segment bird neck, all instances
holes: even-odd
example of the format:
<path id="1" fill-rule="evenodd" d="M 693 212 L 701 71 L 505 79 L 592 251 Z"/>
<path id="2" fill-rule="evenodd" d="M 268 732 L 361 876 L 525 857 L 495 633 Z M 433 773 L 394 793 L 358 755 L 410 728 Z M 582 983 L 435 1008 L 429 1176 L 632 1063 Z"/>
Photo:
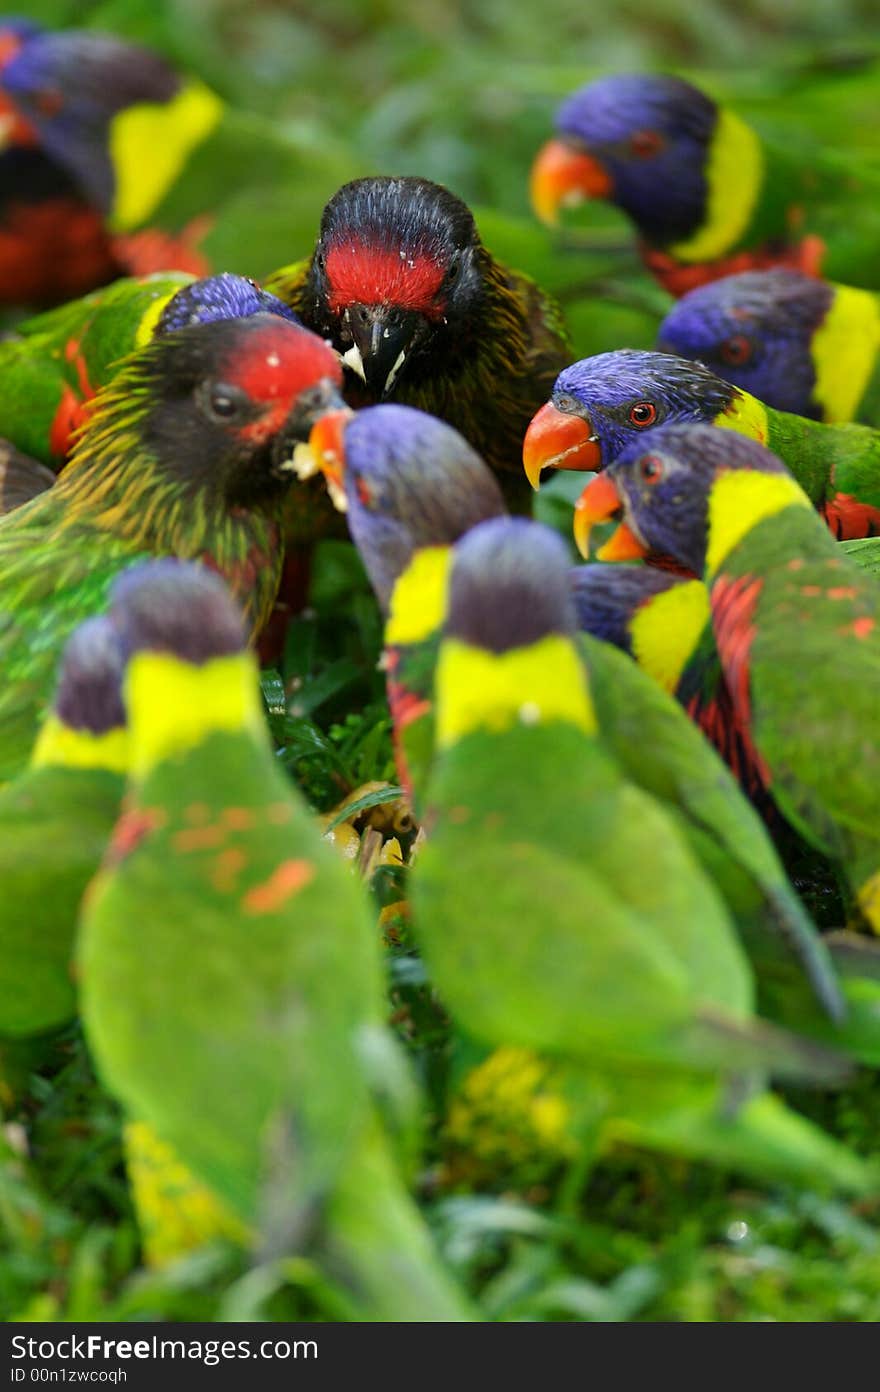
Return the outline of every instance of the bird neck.
<path id="1" fill-rule="evenodd" d="M 691 236 L 669 245 L 666 250 L 678 260 L 697 263 L 721 257 L 741 241 L 749 228 L 764 185 L 765 161 L 761 142 L 757 134 L 733 112 L 720 106 L 717 122 L 709 144 L 704 171 L 706 187 L 706 208 L 702 223 Z"/>
<path id="2" fill-rule="evenodd" d="M 432 546 L 418 549 L 414 553 L 409 564 L 399 577 L 392 592 L 385 632 L 385 641 L 388 646 L 410 645 L 427 639 L 440 628 L 446 615 L 449 577 L 452 558 L 451 546 Z"/>
<path id="3" fill-rule="evenodd" d="M 714 577 L 735 547 L 763 520 L 793 507 L 812 510 L 810 500 L 793 477 L 787 473 L 768 473 L 747 469 L 723 471 L 717 476 L 710 489 L 708 503 L 708 534 L 704 574 L 707 581 Z"/>
<path id="4" fill-rule="evenodd" d="M 768 408 L 756 398 L 741 389 L 735 389 L 729 402 L 713 419 L 711 423 L 718 428 L 730 429 L 754 439 L 763 444 L 767 443 L 769 432 L 769 423 Z"/>
<path id="5" fill-rule="evenodd" d="M 224 107 L 222 100 L 201 82 L 190 80 L 182 85 L 180 90 L 170 101 L 163 103 L 138 103 L 125 108 L 111 119 L 109 134 L 109 153 L 115 176 L 115 190 L 110 219 L 112 230 L 120 232 L 139 226 L 151 216 L 176 181 L 190 156 L 211 135 L 222 118 Z"/>
<path id="6" fill-rule="evenodd" d="M 129 662 L 125 682 L 125 702 L 128 713 L 131 742 L 131 772 L 135 781 L 142 781 L 154 767 L 168 759 L 180 757 L 201 745 L 207 737 L 215 733 L 242 734 L 264 747 L 268 737 L 260 703 L 256 666 L 248 653 L 213 658 L 198 666 L 166 653 L 145 651 L 136 653 Z"/>
<path id="7" fill-rule="evenodd" d="M 831 304 L 821 324 L 812 336 L 810 351 L 815 373 L 814 400 L 820 406 L 823 420 L 845 422 L 854 418 L 878 365 L 878 350 L 880 346 L 880 299 L 868 291 L 837 285 Z"/>
<path id="8" fill-rule="evenodd" d="M 519 725 L 531 726 L 562 722 L 589 734 L 596 732 L 597 724 L 583 663 L 572 639 L 560 634 L 550 634 L 530 645 L 497 653 L 450 638 L 441 643 L 435 683 L 435 704 L 437 712 L 437 745 L 442 749 L 450 747 L 469 734 L 480 731 L 498 734 Z"/>
<path id="9" fill-rule="evenodd" d="M 60 767 L 72 769 L 100 769 L 119 774 L 127 773 L 129 765 L 128 733 L 124 727 L 117 727 L 98 733 L 83 729 L 76 729 L 62 721 L 56 714 L 50 712 L 42 726 L 30 759 L 30 768 Z"/>
<path id="10" fill-rule="evenodd" d="M 628 626 L 633 655 L 639 666 L 670 693 L 676 692 L 682 674 L 710 618 L 710 606 L 708 590 L 702 580 L 690 580 L 671 587 L 655 596 L 637 609 Z"/>

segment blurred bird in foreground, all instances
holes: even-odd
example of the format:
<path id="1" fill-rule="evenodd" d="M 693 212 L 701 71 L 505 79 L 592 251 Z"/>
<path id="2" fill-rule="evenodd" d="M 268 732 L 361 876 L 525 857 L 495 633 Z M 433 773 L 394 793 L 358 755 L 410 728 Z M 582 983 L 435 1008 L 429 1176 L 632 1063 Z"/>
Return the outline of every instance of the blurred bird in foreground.
<path id="1" fill-rule="evenodd" d="M 457 546 L 436 680 L 438 757 L 429 793 L 428 838 L 414 874 L 414 924 L 436 986 L 456 1022 L 481 1042 L 532 1049 L 559 1061 L 569 1074 L 564 1094 L 572 1130 L 588 1149 L 624 1140 L 807 1183 L 871 1192 L 877 1187 L 872 1170 L 765 1090 L 766 1073 L 822 1076 L 831 1058 L 755 1016 L 753 976 L 718 894 L 698 866 L 675 823 L 651 797 L 634 786 L 596 740 L 596 717 L 579 651 L 561 539 L 534 524 L 499 520 L 477 527 Z"/>

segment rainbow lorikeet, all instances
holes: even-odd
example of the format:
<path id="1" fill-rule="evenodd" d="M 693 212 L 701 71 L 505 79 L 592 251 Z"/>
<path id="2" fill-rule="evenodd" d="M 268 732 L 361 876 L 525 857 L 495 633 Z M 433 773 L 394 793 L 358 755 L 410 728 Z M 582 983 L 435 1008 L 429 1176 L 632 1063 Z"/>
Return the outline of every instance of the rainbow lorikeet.
<path id="1" fill-rule="evenodd" d="M 0 207 L 0 301 L 49 305 L 83 293 L 120 275 L 175 269 L 206 276 L 215 265 L 234 266 L 240 273 L 261 276 L 284 257 L 289 241 L 291 190 L 295 190 L 297 209 L 313 207 L 315 217 L 334 184 L 351 173 L 350 163 L 324 148 L 319 156 L 297 137 L 258 115 L 235 110 L 198 79 L 179 74 L 163 57 L 139 45 L 91 30 L 44 31 L 27 24 L 23 33 L 0 25 L 0 161 L 8 168 L 8 192 Z"/>
<path id="2" fill-rule="evenodd" d="M 824 282 L 792 270 L 778 269 L 732 275 L 691 291 L 675 304 L 659 328 L 658 349 L 693 359 L 775 409 L 828 422 L 859 420 L 872 425 L 880 425 L 880 298 L 872 292 Z"/>
<path id="3" fill-rule="evenodd" d="M 297 438 L 308 433 L 314 410 L 333 402 L 341 373 L 335 353 L 314 336 L 275 315 L 197 325 L 155 339 L 127 359 L 109 385 L 94 400 L 87 427 L 55 486 L 0 520 L 0 666 L 5 677 L 0 695 L 0 780 L 23 768 L 50 692 L 55 666 L 65 640 L 81 620 L 103 610 L 112 578 L 138 558 L 169 554 L 202 560 L 226 576 L 257 633 L 267 620 L 278 587 L 282 560 L 280 521 L 292 475 L 289 457 Z"/>
<path id="4" fill-rule="evenodd" d="M 535 417 L 526 434 L 522 457 L 528 478 L 536 487 L 542 467 L 593 469 L 604 467 L 641 435 L 664 423 L 701 421 L 729 429 L 764 443 L 784 461 L 837 538 L 845 539 L 872 537 L 880 533 L 880 432 L 859 424 L 827 424 L 773 409 L 698 363 L 664 353 L 621 350 L 581 360 L 565 369 L 557 379 L 551 399 Z M 606 559 L 627 559 L 618 549 Z"/>
<path id="5" fill-rule="evenodd" d="M 524 502 L 517 472 L 522 435 L 532 414 L 571 355 L 559 310 L 531 280 L 497 262 L 481 241 L 469 208 L 450 191 L 426 179 L 412 178 L 361 178 L 343 186 L 327 204 L 313 256 L 268 276 L 265 287 L 291 305 L 306 326 L 332 341 L 351 374 L 352 405 L 368 404 L 389 397 L 450 422 L 503 478 L 513 501 Z"/>
<path id="6" fill-rule="evenodd" d="M 634 548 L 662 545 L 670 555 L 703 577 L 709 589 L 713 635 L 741 729 L 750 739 L 763 782 L 781 812 L 807 841 L 841 865 L 866 920 L 880 931 L 880 745 L 876 739 L 880 699 L 880 589 L 840 551 L 813 513 L 805 493 L 777 457 L 753 440 L 701 426 L 669 426 L 629 448 L 583 492 L 582 526 L 624 510 L 627 541 Z"/>
<path id="7" fill-rule="evenodd" d="M 341 413 L 322 418 L 313 429 L 309 444 L 346 498 L 349 527 L 386 617 L 385 658 L 399 776 L 420 816 L 435 752 L 434 677 L 455 543 L 479 522 L 503 515 L 503 501 L 493 476 L 472 449 L 446 424 L 409 408 L 387 404 L 346 417 Z M 737 791 L 734 781 L 675 702 L 629 660 L 583 633 L 580 652 L 591 678 L 602 740 L 636 785 L 658 799 L 679 826 L 702 864 L 720 884 L 732 914 L 755 955 L 797 962 L 830 1017 L 839 1019 L 843 1012 L 838 988 L 814 929 L 789 885 L 758 816 Z M 572 568 L 568 579 L 576 594 L 581 570 L 610 571 L 615 567 Z"/>
<path id="8" fill-rule="evenodd" d="M 849 154 L 795 148 L 762 137 L 739 116 L 680 77 L 645 73 L 606 76 L 582 88 L 564 102 L 556 114 L 556 135 L 538 154 L 531 172 L 532 204 L 544 221 L 555 221 L 560 206 L 590 198 L 609 199 L 632 221 L 639 235 L 642 255 L 649 270 L 675 297 L 720 276 L 781 265 L 853 284 L 880 288 L 876 249 L 880 235 L 880 169 Z"/>
<path id="9" fill-rule="evenodd" d="M 76 1014 L 75 988 L 70 969 L 78 904 L 99 863 L 118 816 L 127 765 L 127 745 L 121 691 L 123 659 L 118 639 L 107 618 L 90 619 L 79 627 L 66 645 L 52 707 L 42 728 L 27 770 L 0 790 L 0 875 L 4 889 L 0 898 L 0 1035 L 22 1037 L 58 1027 Z"/>
<path id="10" fill-rule="evenodd" d="M 296 320 L 289 308 L 245 278 L 227 273 L 198 280 L 179 272 L 119 280 L 89 295 L 28 320 L 0 340 L 0 377 L 5 384 L 0 409 L 0 433 L 28 454 L 58 470 L 69 453 L 75 433 L 87 419 L 87 404 L 98 390 L 107 384 L 122 359 L 157 335 L 190 325 L 266 312 Z"/>
<path id="11" fill-rule="evenodd" d="M 257 666 L 245 647 L 245 622 L 218 576 L 168 561 L 130 570 L 114 587 L 111 616 L 129 656 L 125 684 L 132 771 L 127 802 L 102 870 L 88 892 L 78 955 L 84 1023 L 101 1076 L 132 1120 L 144 1122 L 239 1220 L 286 1253 L 306 1247 L 350 1297 L 360 1319 L 468 1319 L 467 1304 L 442 1269 L 393 1163 L 374 1094 L 402 1064 L 385 1024 L 380 950 L 365 895 L 286 778 L 273 754 L 262 714 Z"/>
<path id="12" fill-rule="evenodd" d="M 765 1090 L 767 1073 L 811 1073 L 816 1047 L 770 1025 L 756 1015 L 754 978 L 719 894 L 700 868 L 675 820 L 648 794 L 635 786 L 597 738 L 597 716 L 577 643 L 565 545 L 557 534 L 530 522 L 500 519 L 476 527 L 456 547 L 436 679 L 438 753 L 429 790 L 429 835 L 413 871 L 413 926 L 444 1004 L 467 1034 L 486 1045 L 531 1049 L 561 1063 L 571 1075 L 566 1095 L 572 1131 L 600 1147 L 617 1138 L 804 1182 L 872 1190 L 877 1181 L 869 1169 Z"/>

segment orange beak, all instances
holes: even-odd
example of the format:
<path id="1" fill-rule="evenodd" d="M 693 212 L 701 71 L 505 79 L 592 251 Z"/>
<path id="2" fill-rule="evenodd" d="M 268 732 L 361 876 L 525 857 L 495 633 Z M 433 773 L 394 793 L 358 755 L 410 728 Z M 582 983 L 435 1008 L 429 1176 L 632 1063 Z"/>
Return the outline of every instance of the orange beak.
<path id="1" fill-rule="evenodd" d="M 593 471 L 600 469 L 602 464 L 601 449 L 588 418 L 561 412 L 549 401 L 534 416 L 527 430 L 523 444 L 523 464 L 526 475 L 533 489 L 538 489 L 542 468 L 547 468 Z"/>
<path id="2" fill-rule="evenodd" d="M 559 139 L 552 139 L 544 145 L 533 162 L 530 177 L 530 198 L 533 209 L 541 221 L 552 226 L 558 222 L 558 211 L 561 206 L 571 206 L 589 198 L 608 198 L 612 191 L 612 181 L 606 169 L 592 156 Z"/>
<path id="3" fill-rule="evenodd" d="M 579 552 L 584 559 L 589 559 L 589 540 L 593 525 L 612 519 L 622 506 L 622 501 L 614 481 L 607 472 L 596 475 L 586 486 L 576 504 L 574 518 L 574 537 Z M 602 561 L 621 561 L 643 558 L 649 549 L 641 543 L 625 522 L 621 522 L 612 537 L 597 553 L 597 558 Z"/>
<path id="4" fill-rule="evenodd" d="M 337 509 L 342 511 L 346 510 L 346 503 L 344 483 L 345 471 L 345 447 L 344 443 L 345 429 L 353 414 L 350 409 L 332 411 L 319 418 L 312 428 L 309 437 L 308 448 L 325 479 L 330 497 Z"/>

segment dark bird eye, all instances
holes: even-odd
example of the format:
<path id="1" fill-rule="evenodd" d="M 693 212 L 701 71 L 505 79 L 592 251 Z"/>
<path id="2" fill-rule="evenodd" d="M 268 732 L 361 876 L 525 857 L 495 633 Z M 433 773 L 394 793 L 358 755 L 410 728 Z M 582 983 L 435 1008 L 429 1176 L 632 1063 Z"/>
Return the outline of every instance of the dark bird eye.
<path id="1" fill-rule="evenodd" d="M 198 396 L 205 412 L 210 418 L 226 423 L 233 421 L 246 415 L 250 404 L 246 393 L 239 388 L 229 384 L 217 382 L 207 384 L 199 391 Z"/>
<path id="2" fill-rule="evenodd" d="M 460 268 L 460 262 L 457 257 L 451 261 L 447 274 L 447 281 L 451 283 L 457 278 Z"/>
<path id="3" fill-rule="evenodd" d="M 722 360 L 729 365 L 738 366 L 746 364 L 751 358 L 753 354 L 753 346 L 748 337 L 742 334 L 736 334 L 723 341 L 718 352 Z"/>
<path id="4" fill-rule="evenodd" d="M 640 461 L 639 470 L 642 480 L 649 485 L 657 484 L 662 479 L 664 472 L 663 463 L 657 455 L 645 455 Z"/>
<path id="5" fill-rule="evenodd" d="M 640 159 L 649 158 L 659 153 L 663 146 L 663 138 L 658 132 L 651 130 L 640 130 L 633 133 L 629 142 L 630 153 Z"/>
<path id="6" fill-rule="evenodd" d="M 630 423 L 638 428 L 645 428 L 650 426 L 656 421 L 657 415 L 656 407 L 650 402 L 644 401 L 636 403 L 630 408 L 629 417 Z"/>
<path id="7" fill-rule="evenodd" d="M 315 255 L 315 265 L 318 270 L 323 271 L 325 264 L 325 257 L 323 252 L 319 251 Z"/>

